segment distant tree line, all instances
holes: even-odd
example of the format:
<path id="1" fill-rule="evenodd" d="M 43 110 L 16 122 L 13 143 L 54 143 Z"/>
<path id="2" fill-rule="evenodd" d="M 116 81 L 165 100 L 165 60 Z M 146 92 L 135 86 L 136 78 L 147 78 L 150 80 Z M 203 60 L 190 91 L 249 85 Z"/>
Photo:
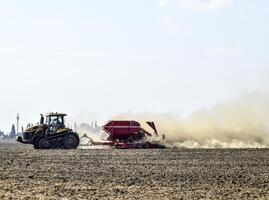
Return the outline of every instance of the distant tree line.
<path id="1" fill-rule="evenodd" d="M 7 134 L 6 134 L 2 131 L 0 129 L 0 139 L 14 139 L 19 135 L 21 135 L 16 133 L 16 129 L 14 124 L 12 124 L 11 131 Z"/>

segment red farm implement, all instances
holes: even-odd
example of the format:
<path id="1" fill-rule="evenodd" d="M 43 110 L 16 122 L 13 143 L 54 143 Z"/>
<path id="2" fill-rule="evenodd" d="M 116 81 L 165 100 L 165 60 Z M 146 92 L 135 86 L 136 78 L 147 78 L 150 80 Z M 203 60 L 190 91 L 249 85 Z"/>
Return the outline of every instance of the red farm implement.
<path id="1" fill-rule="evenodd" d="M 158 142 L 160 141 L 148 141 L 147 139 L 153 135 L 153 134 L 149 132 L 142 128 L 140 124 L 136 121 L 126 121 L 112 120 L 114 121 L 110 121 L 102 127 L 103 131 L 104 131 L 104 135 L 101 137 L 102 141 L 100 142 L 95 141 L 87 135 L 86 134 L 81 138 L 87 138 L 88 140 L 87 144 L 84 145 L 108 145 L 116 148 L 123 149 L 143 149 L 141 148 L 148 149 L 153 148 L 162 149 L 166 147 Z M 158 133 L 156 128 L 154 122 L 147 122 L 148 125 L 153 129 L 154 133 L 158 139 Z M 164 140 L 164 135 L 162 137 Z"/>

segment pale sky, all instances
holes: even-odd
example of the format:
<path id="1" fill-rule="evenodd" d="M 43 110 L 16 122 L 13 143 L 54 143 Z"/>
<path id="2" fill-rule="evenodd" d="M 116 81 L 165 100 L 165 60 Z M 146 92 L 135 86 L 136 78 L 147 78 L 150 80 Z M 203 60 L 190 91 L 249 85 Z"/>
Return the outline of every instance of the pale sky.
<path id="1" fill-rule="evenodd" d="M 29 0 L 1 0 L 0 5 L 0 112 L 0 129 L 9 132 L 12 123 L 16 123 L 16 114 L 21 113 L 21 125 L 25 126 L 29 122 L 38 122 L 40 113 L 55 111 L 68 113 L 71 121 L 86 122 L 93 120 L 106 121 L 112 116 L 125 112 L 140 113 L 144 112 L 161 113 L 168 113 L 178 116 L 185 116 L 202 108 L 208 108 L 220 103 L 229 101 L 242 93 L 268 89 L 269 67 L 269 25 L 269 1 L 263 0 L 254 1 L 238 0 L 139 0 L 132 1 L 124 0 L 72 0 L 49 0 L 45 1 Z"/>

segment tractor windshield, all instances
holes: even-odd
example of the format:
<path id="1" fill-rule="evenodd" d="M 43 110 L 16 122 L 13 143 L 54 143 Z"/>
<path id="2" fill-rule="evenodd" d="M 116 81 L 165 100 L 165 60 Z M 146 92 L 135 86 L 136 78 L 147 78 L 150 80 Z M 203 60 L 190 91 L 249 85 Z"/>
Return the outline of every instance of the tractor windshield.
<path id="1" fill-rule="evenodd" d="M 63 116 L 47 116 L 46 120 L 46 124 L 50 126 L 54 126 L 58 125 L 62 126 L 64 125 L 64 121 Z"/>

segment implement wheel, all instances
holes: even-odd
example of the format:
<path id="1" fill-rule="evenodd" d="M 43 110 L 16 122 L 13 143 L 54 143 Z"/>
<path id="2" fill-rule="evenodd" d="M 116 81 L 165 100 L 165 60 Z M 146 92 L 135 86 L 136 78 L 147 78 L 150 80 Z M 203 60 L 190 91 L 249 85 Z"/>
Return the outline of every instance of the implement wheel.
<path id="1" fill-rule="evenodd" d="M 67 133 L 63 138 L 63 145 L 65 149 L 76 149 L 79 145 L 79 137 L 74 133 Z"/>
<path id="2" fill-rule="evenodd" d="M 149 149 L 149 145 L 150 146 L 148 142 L 145 142 L 143 145 L 144 150 L 145 149 Z"/>

